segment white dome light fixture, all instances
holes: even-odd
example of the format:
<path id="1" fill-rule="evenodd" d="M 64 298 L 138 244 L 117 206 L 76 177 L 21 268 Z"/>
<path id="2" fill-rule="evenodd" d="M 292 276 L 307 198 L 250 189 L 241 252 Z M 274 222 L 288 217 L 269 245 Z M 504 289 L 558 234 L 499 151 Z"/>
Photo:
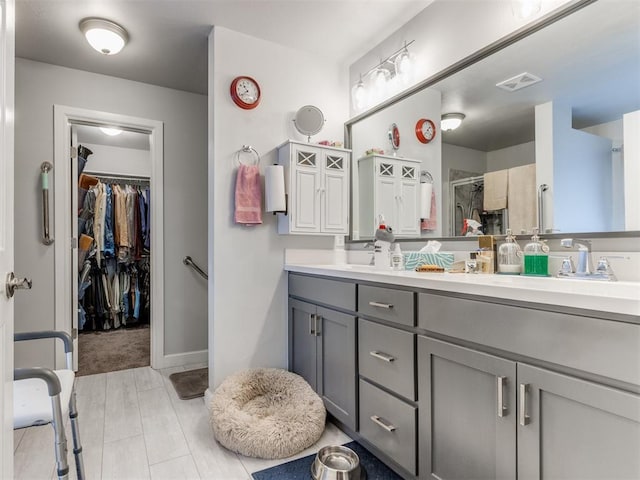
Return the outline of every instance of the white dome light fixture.
<path id="1" fill-rule="evenodd" d="M 114 55 L 120 52 L 128 40 L 128 33 L 123 27 L 113 22 L 104 19 L 96 18 L 88 18 L 81 21 L 79 25 L 80 29 L 91 46 L 97 51 L 104 55 Z"/>
<path id="2" fill-rule="evenodd" d="M 465 118 L 465 115 L 461 113 L 449 113 L 441 115 L 441 131 L 448 131 L 457 129 L 461 124 L 463 119 Z"/>

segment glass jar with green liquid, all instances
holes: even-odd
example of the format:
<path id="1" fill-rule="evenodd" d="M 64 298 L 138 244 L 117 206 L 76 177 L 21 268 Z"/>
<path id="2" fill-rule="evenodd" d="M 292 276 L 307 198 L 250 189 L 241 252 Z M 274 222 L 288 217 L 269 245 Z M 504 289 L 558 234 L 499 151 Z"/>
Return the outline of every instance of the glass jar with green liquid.
<path id="1" fill-rule="evenodd" d="M 548 255 L 549 249 L 547 245 L 540 241 L 538 234 L 538 229 L 534 227 L 533 232 L 532 241 L 525 246 L 524 251 L 524 275 L 539 276 L 548 276 Z"/>

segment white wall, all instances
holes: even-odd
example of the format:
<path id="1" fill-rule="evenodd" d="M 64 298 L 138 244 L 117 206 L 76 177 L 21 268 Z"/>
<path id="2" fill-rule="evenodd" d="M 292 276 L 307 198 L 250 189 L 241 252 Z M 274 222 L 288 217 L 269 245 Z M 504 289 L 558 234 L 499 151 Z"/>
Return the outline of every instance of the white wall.
<path id="1" fill-rule="evenodd" d="M 148 177 L 151 175 L 151 157 L 150 150 L 143 150 L 87 143 L 82 141 L 81 136 L 78 143 L 90 149 L 93 153 L 89 156 L 85 167 L 85 171 L 95 173 L 129 175 Z"/>
<path id="2" fill-rule="evenodd" d="M 327 120 L 323 131 L 312 139 L 318 141 L 324 139 L 343 140 L 343 124 L 348 114 L 348 89 L 346 73 L 333 64 L 305 53 L 216 26 L 209 37 L 209 269 L 209 384 L 213 389 L 229 374 L 248 367 L 287 367 L 287 275 L 283 270 L 284 248 L 330 248 L 334 238 L 277 235 L 275 215 L 263 214 L 264 224 L 250 228 L 233 224 L 235 167 L 234 154 L 245 144 L 251 145 L 262 155 L 262 167 L 276 162 L 275 147 L 288 138 L 307 141 L 293 130 L 292 118 L 296 110 L 307 104 L 317 105 L 324 113 Z M 229 97 L 229 86 L 234 76 L 248 75 L 256 79 L 261 86 L 262 98 L 260 105 L 253 110 L 242 110 L 235 106 Z"/>
<path id="3" fill-rule="evenodd" d="M 594 232 L 611 231 L 611 193 L 612 185 L 611 154 L 612 140 L 572 128 L 571 106 L 556 102 L 548 103 L 536 106 L 535 114 L 536 133 L 536 184 L 549 183 L 551 191 L 545 194 L 546 201 L 544 226 L 560 232 Z M 549 217 L 547 207 L 552 209 L 552 219 Z M 550 173 L 553 177 L 553 184 L 547 180 Z"/>
<path id="4" fill-rule="evenodd" d="M 638 185 L 638 179 L 640 179 L 640 110 L 623 115 L 624 131 L 624 180 L 625 202 L 625 230 L 640 230 L 640 189 Z"/>
<path id="5" fill-rule="evenodd" d="M 22 59 L 16 59 L 16 133 L 15 138 L 16 270 L 34 280 L 33 290 L 28 294 L 16 299 L 16 331 L 51 329 L 54 324 L 53 248 L 41 244 L 41 192 L 38 187 L 40 163 L 53 158 L 53 105 L 57 104 L 164 121 L 165 229 L 165 354 L 176 354 L 207 349 L 207 303 L 205 282 L 181 263 L 185 254 L 204 264 L 207 258 L 206 239 L 207 212 L 206 197 L 206 145 L 207 131 L 206 100 L 204 96 Z M 44 344 L 27 350 L 16 348 L 16 361 L 18 365 L 26 363 L 47 366 L 53 365 L 53 350 Z"/>
<path id="6" fill-rule="evenodd" d="M 378 64 L 383 59 L 402 47 L 405 41 L 416 40 L 409 48 L 415 59 L 415 73 L 407 85 L 399 85 L 388 93 L 387 98 L 400 91 L 429 77 L 531 22 L 557 8 L 570 0 L 542 0 L 542 10 L 535 16 L 525 20 L 515 17 L 512 13 L 510 0 L 437 0 L 390 36 L 386 38 L 350 66 L 350 87 L 358 82 L 359 76 Z M 361 113 L 352 109 L 349 114 Z"/>
<path id="7" fill-rule="evenodd" d="M 487 172 L 491 172 L 535 163 L 535 141 L 525 143 L 488 152 L 487 153 Z"/>

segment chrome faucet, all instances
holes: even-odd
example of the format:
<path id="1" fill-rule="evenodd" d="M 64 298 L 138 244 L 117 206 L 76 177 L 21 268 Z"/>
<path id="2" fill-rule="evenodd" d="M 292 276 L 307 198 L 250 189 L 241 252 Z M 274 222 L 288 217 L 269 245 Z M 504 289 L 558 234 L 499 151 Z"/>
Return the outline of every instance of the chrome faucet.
<path id="1" fill-rule="evenodd" d="M 371 256 L 370 260 L 369 265 L 372 266 L 375 264 L 375 259 L 374 250 L 375 246 L 374 242 L 366 242 L 363 247 L 365 249 L 371 248 L 372 250 L 370 253 Z"/>
<path id="2" fill-rule="evenodd" d="M 578 259 L 575 274 L 578 276 L 582 276 L 591 275 L 593 272 L 593 263 L 591 257 L 591 242 L 587 240 L 579 239 L 566 238 L 561 240 L 561 246 L 567 248 L 571 248 L 575 245 L 578 249 Z"/>

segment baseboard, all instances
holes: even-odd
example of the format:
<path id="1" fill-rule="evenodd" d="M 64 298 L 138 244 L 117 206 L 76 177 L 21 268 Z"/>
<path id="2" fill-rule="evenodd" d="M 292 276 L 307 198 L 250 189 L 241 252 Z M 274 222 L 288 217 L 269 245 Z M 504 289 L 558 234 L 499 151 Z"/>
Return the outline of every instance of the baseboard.
<path id="1" fill-rule="evenodd" d="M 158 369 L 196 364 L 208 364 L 208 350 L 202 350 L 198 351 L 195 351 L 176 354 L 165 355 L 161 358 L 160 365 L 154 365 L 153 368 Z"/>

